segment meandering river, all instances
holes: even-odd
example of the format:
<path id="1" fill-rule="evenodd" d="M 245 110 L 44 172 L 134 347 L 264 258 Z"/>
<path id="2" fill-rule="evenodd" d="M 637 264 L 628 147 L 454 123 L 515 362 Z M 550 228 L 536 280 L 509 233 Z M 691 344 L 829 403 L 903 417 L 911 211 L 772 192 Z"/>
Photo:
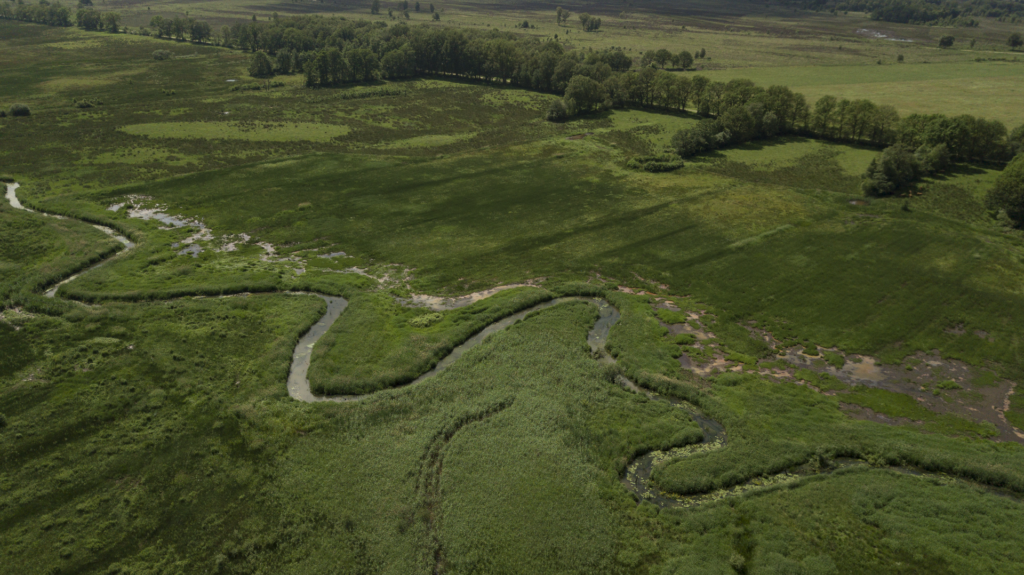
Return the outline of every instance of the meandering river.
<path id="1" fill-rule="evenodd" d="M 741 485 L 694 496 L 683 496 L 662 492 L 651 480 L 652 473 L 659 464 L 722 448 L 726 445 L 726 431 L 722 424 L 704 415 L 696 406 L 679 399 L 661 396 L 641 388 L 623 376 L 618 376 L 618 381 L 623 387 L 657 401 L 664 401 L 689 413 L 703 432 L 703 441 L 696 444 L 647 453 L 636 458 L 628 464 L 620 482 L 641 501 L 645 500 L 663 507 L 693 505 L 767 486 L 789 482 L 810 474 L 829 473 L 842 468 L 866 465 L 860 460 L 843 460 L 825 469 L 780 474 L 752 479 Z M 610 330 L 620 318 L 620 312 L 605 300 L 597 298 L 563 297 L 547 301 L 494 322 L 458 346 L 430 370 L 406 385 L 415 385 L 444 371 L 469 350 L 483 343 L 489 335 L 507 328 L 531 313 L 569 301 L 589 301 L 598 307 L 600 315 L 586 337 L 591 350 L 603 362 L 614 363 L 615 359 L 604 349 Z M 312 393 L 308 377 L 312 351 L 316 343 L 342 315 L 349 303 L 345 298 L 309 292 L 288 292 L 321 297 L 327 304 L 327 311 L 300 339 L 294 350 L 287 382 L 288 393 L 294 399 L 305 402 L 344 401 L 359 401 L 374 394 L 346 396 L 318 396 Z M 45 292 L 46 297 L 55 297 L 60 286 L 105 263 L 135 246 L 132 242 L 109 227 L 93 225 L 98 229 L 120 241 L 127 248 L 50 287 Z M 62 217 L 32 210 L 23 206 L 15 193 L 20 184 L 8 183 L 5 197 L 13 208 L 51 217 Z M 909 474 L 948 477 L 940 474 L 927 474 L 911 469 L 892 467 L 896 471 Z M 483 298 L 468 298 L 448 306 L 459 307 Z M 501 291 L 495 288 L 488 295 Z"/>

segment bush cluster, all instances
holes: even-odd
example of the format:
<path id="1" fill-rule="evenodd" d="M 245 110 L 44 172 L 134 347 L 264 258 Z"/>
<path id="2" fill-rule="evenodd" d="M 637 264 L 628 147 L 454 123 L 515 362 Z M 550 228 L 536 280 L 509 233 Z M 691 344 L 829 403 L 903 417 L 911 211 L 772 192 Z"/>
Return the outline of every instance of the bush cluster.
<path id="1" fill-rule="evenodd" d="M 946 145 L 941 143 L 933 146 L 923 145 L 913 152 L 903 145 L 891 146 L 874 158 L 863 176 L 862 188 L 867 195 L 880 196 L 891 194 L 922 177 L 944 171 L 951 165 L 951 156 Z"/>
<path id="2" fill-rule="evenodd" d="M 986 197 L 986 207 L 1012 221 L 1014 225 L 1024 224 L 1024 154 L 1019 154 L 1004 170 L 1000 175 L 995 184 Z"/>

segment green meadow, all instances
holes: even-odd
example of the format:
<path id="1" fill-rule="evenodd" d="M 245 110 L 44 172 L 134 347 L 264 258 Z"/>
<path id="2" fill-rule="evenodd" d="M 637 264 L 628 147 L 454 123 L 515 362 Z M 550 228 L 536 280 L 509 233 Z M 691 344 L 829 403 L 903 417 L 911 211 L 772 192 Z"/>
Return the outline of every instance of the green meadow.
<path id="1" fill-rule="evenodd" d="M 751 67 L 701 72 L 714 81 L 728 81 L 735 78 L 750 79 L 761 85 L 784 85 L 803 94 L 812 102 L 825 95 L 851 99 L 869 99 L 880 105 L 892 105 L 902 114 L 969 113 L 983 100 L 986 117 L 1000 120 L 1014 127 L 1020 122 L 1019 100 L 1024 92 L 1024 58 L 1012 61 L 897 63 L 892 55 L 888 55 L 882 65 L 871 63 L 859 65 L 812 66 L 798 65 L 773 68 Z"/>
<path id="2" fill-rule="evenodd" d="M 164 123 L 133 124 L 122 128 L 125 133 L 152 138 L 217 140 L 280 141 L 308 141 L 325 142 L 345 135 L 349 131 L 345 126 L 304 123 L 283 124 L 279 123 L 246 125 L 241 123 L 227 122 L 208 123 L 202 122 L 168 122 Z"/>
<path id="3" fill-rule="evenodd" d="M 1024 238 L 994 220 L 984 203 L 1003 166 L 959 163 L 895 197 L 864 197 L 861 177 L 880 149 L 790 135 L 718 149 L 661 174 L 629 169 L 628 160 L 670 151 L 674 133 L 697 126 L 699 115 L 648 108 L 608 110 L 554 124 L 542 117 L 559 95 L 440 75 L 312 90 L 298 74 L 260 81 L 248 76 L 249 53 L 222 47 L 0 20 L 0 110 L 24 102 L 32 115 L 0 118 L 0 173 L 27 207 L 64 218 L 0 207 L 0 573 L 699 574 L 1010 573 L 1024 561 L 1020 524 L 1024 514 L 1024 405 L 1013 387 L 1023 379 Z M 599 32 L 585 34 L 574 19 L 559 27 L 548 4 L 437 3 L 440 22 L 412 9 L 412 25 L 515 32 L 579 49 L 708 49 L 699 73 L 718 81 L 744 77 L 762 85 L 786 85 L 808 96 L 866 97 L 908 113 L 973 114 L 1019 126 L 1020 65 L 1000 46 L 1013 23 L 986 19 L 946 51 L 934 46 L 941 28 L 887 23 L 884 29 L 913 43 L 869 39 L 853 30 L 881 26 L 863 15 L 689 0 L 672 6 L 593 5 L 605 22 Z M 302 13 L 396 24 L 360 3 L 155 3 L 145 8 L 118 0 L 98 7 L 119 10 L 132 33 L 154 16 L 189 13 L 218 25 Z M 345 297 L 349 305 L 309 350 L 309 385 L 315 395 L 366 395 L 354 401 L 301 403 L 289 395 L 289 372 L 299 340 L 328 309 L 317 294 Z M 578 297 L 524 315 L 416 384 L 455 348 L 501 319 L 564 295 L 598 298 L 618 311 L 605 341 L 591 347 L 609 311 Z M 648 484 L 666 498 L 644 496 L 626 486 L 632 462 L 651 455 Z M 488 297 L 429 307 L 410 304 L 513 285 Z M 108 226 L 137 244 L 129 250 L 90 224 Z M 154 211 L 188 221 L 184 227 L 139 217 Z M 44 291 L 77 273 L 51 297 Z"/>

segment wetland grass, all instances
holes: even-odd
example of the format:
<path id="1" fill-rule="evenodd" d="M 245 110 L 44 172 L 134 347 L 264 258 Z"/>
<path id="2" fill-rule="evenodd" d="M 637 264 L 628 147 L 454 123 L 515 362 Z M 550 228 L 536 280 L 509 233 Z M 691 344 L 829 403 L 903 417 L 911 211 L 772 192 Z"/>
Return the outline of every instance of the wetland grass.
<path id="1" fill-rule="evenodd" d="M 519 288 L 502 292 L 464 308 L 438 313 L 422 308 L 404 308 L 389 294 L 359 294 L 352 297 L 344 315 L 319 341 L 313 353 L 309 379 L 313 392 L 322 395 L 352 395 L 368 393 L 410 382 L 430 369 L 456 347 L 491 323 L 552 298 L 546 290 L 531 288 Z"/>
<path id="2" fill-rule="evenodd" d="M 912 198 L 851 205 L 857 180 L 874 151 L 793 137 L 729 149 L 660 175 L 626 170 L 629 156 L 658 154 L 693 115 L 622 109 L 554 126 L 539 119 L 555 96 L 443 77 L 310 92 L 291 79 L 269 91 L 233 90 L 225 80 L 244 77 L 246 54 L 210 46 L 0 21 L 0 100 L 27 102 L 30 118 L 1 118 L 3 179 L 19 181 L 25 204 L 116 228 L 140 245 L 64 286 L 56 299 L 37 291 L 117 248 L 85 223 L 0 209 L 0 509 L 0 573 L 609 573 L 613 574 L 1011 572 L 1022 563 L 1024 454 L 1019 443 L 991 441 L 989 427 L 951 414 L 936 414 L 904 394 L 847 384 L 811 368 L 794 372 L 813 388 L 758 373 L 790 364 L 770 357 L 777 349 L 814 349 L 824 367 L 858 352 L 895 365 L 922 350 L 985 368 L 975 386 L 1021 381 L 1021 239 L 993 225 L 978 203 L 997 171 L 963 165 Z M 571 34 L 576 47 L 649 49 L 651 31 L 662 29 L 664 41 L 709 47 L 703 66 L 806 62 L 859 15 L 803 15 L 812 37 L 773 35 L 780 18 L 767 7 L 754 31 L 684 30 L 672 9 L 662 22 L 641 11 L 608 16 L 600 34 Z M 968 76 L 983 96 L 975 105 L 1005 114 L 1013 63 L 972 63 L 973 54 L 906 45 L 908 67 L 916 107 L 954 114 L 962 96 L 940 88 Z M 635 499 L 619 480 L 634 457 L 701 441 L 702 430 L 685 410 L 622 388 L 620 375 L 658 394 L 683 399 L 727 428 L 724 448 L 661 462 L 652 477 L 667 492 L 712 494 L 701 506 L 678 510 Z M 413 387 L 386 389 L 422 373 L 451 347 L 499 317 L 563 294 L 605 297 L 623 314 L 608 337 L 614 365 L 600 362 L 586 342 L 598 310 L 586 302 L 562 302 L 489 337 L 443 372 Z M 361 402 L 304 404 L 288 398 L 285 381 L 294 344 L 324 311 L 319 297 L 265 293 L 301 289 L 350 298 L 351 306 L 315 348 L 310 377 L 326 391 L 375 391 Z M 844 67 L 764 71 L 765 83 L 880 88 L 879 103 L 902 93 L 886 79 L 907 66 L 850 66 L 875 61 L 884 42 L 863 40 L 816 58 Z M 531 35 L 565 34 L 533 7 L 498 11 L 453 4 L 437 26 L 532 21 Z M 132 219 L 107 207 L 126 201 L 201 220 L 212 232 L 195 258 L 177 253 L 192 230 Z M 454 295 L 529 280 L 543 287 L 506 291 L 465 308 L 443 312 L 398 306 L 394 299 L 416 293 Z M 699 378 L 679 361 L 724 356 L 735 370 Z M 910 420 L 898 426 L 852 419 L 843 403 Z M 771 477 L 810 466 L 827 472 L 773 485 Z M 232 15 L 238 4 L 225 0 L 188 9 Z M 718 490 L 752 482 L 766 485 L 729 497 Z M 1010 422 L 1024 419 L 1015 395 L 1008 397 Z M 927 39 L 927 29 L 896 25 L 900 34 Z M 875 466 L 833 469 L 845 457 Z M 175 58 L 155 62 L 153 49 L 173 50 Z M 702 332 L 673 335 L 663 323 Z M 653 308 L 669 298 L 681 311 Z M 154 10 L 185 11 L 165 1 Z"/>

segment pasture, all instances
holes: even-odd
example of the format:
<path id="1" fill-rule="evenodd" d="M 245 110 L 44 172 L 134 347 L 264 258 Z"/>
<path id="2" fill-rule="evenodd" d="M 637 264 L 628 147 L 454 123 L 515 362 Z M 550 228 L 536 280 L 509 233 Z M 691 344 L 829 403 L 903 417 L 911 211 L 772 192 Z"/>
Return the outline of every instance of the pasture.
<path id="1" fill-rule="evenodd" d="M 851 99 L 869 99 L 880 105 L 893 105 L 901 114 L 968 113 L 983 102 L 986 116 L 1014 126 L 1019 125 L 1021 118 L 1019 103 L 1024 96 L 1024 57 L 1019 61 L 985 62 L 942 62 L 896 64 L 894 56 L 888 54 L 882 65 L 790 66 L 775 68 L 735 68 L 703 72 L 710 80 L 727 81 L 737 78 L 749 79 L 761 85 L 784 85 L 803 94 L 812 102 L 825 95 Z"/>

